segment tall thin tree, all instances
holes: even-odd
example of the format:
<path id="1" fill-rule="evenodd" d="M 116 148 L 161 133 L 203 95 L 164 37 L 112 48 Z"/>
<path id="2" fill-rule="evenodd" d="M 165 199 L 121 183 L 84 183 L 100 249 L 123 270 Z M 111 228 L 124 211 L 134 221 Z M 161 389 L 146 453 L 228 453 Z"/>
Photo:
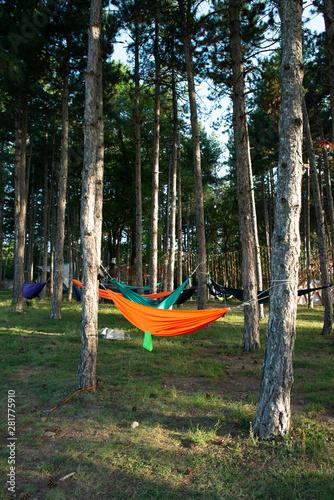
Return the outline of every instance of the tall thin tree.
<path id="1" fill-rule="evenodd" d="M 177 209 L 176 205 L 177 195 L 177 171 L 178 149 L 178 112 L 177 99 L 175 75 L 175 68 L 173 65 L 172 70 L 172 102 L 173 116 L 172 121 L 173 125 L 172 144 L 172 155 L 170 191 L 171 195 L 170 200 L 170 237 L 169 254 L 167 276 L 168 290 L 172 290 L 174 287 L 174 278 L 175 256 L 176 230 L 176 219 Z"/>
<path id="2" fill-rule="evenodd" d="M 66 201 L 67 182 L 68 172 L 68 161 L 69 117 L 69 92 L 70 36 L 69 33 L 66 37 L 67 44 L 65 54 L 62 99 L 62 127 L 61 150 L 61 159 L 59 179 L 59 187 L 57 204 L 57 235 L 55 243 L 54 266 L 54 276 L 52 300 L 50 314 L 50 319 L 61 319 L 61 306 L 63 289 L 64 275 L 64 251 L 65 229 Z"/>
<path id="3" fill-rule="evenodd" d="M 96 368 L 98 344 L 98 272 L 100 261 L 102 215 L 103 158 L 102 82 L 101 25 L 101 0 L 91 0 L 90 9 L 90 17 L 88 35 L 88 48 L 87 67 L 85 77 L 84 145 L 84 159 L 82 175 L 81 220 L 81 237 L 83 258 L 82 269 L 82 280 L 83 284 L 82 303 L 81 339 L 81 347 L 80 362 L 78 368 L 78 386 L 82 388 L 93 387 L 96 383 Z"/>
<path id="4" fill-rule="evenodd" d="M 156 293 L 157 289 L 158 246 L 158 232 L 159 210 L 159 177 L 160 143 L 160 110 L 161 76 L 160 64 L 159 45 L 159 14 L 160 2 L 156 2 L 155 23 L 154 55 L 155 63 L 155 96 L 154 119 L 154 126 L 153 157 L 152 180 L 151 224 L 150 247 L 150 289 L 151 293 Z"/>
<path id="5" fill-rule="evenodd" d="M 322 331 L 322 334 L 327 334 L 331 333 L 332 329 L 333 309 L 331 299 L 331 293 L 329 288 L 330 283 L 329 276 L 327 258 L 327 249 L 325 231 L 325 221 L 322 197 L 321 197 L 315 156 L 313 148 L 312 138 L 305 99 L 303 99 L 303 113 L 304 125 L 306 148 L 309 161 L 313 196 L 315 209 L 317 229 L 318 242 L 320 266 L 322 285 L 328 287 L 324 289 L 322 294 L 324 307 L 324 323 Z"/>
<path id="6" fill-rule="evenodd" d="M 244 349 L 248 351 L 257 350 L 260 346 L 259 323 L 259 309 L 257 297 L 259 287 L 258 280 L 258 265 L 257 256 L 259 252 L 257 236 L 255 204 L 249 139 L 246 109 L 245 84 L 240 27 L 240 10 L 241 0 L 229 0 L 230 39 L 233 89 L 232 97 L 233 105 L 233 127 L 236 158 L 237 184 L 239 215 L 239 223 L 242 254 L 243 297 L 246 304 L 244 308 L 244 332 L 243 341 Z"/>
<path id="7" fill-rule="evenodd" d="M 303 78 L 302 31 L 302 0 L 280 0 L 279 9 L 281 24 L 281 59 L 280 70 L 281 104 L 279 127 L 279 157 L 277 191 L 275 206 L 275 218 L 272 242 L 271 271 L 270 310 L 266 334 L 267 339 L 261 377 L 260 399 L 257 408 L 253 426 L 255 434 L 265 438 L 275 435 L 285 435 L 289 430 L 291 418 L 291 393 L 293 382 L 293 357 L 296 329 L 298 272 L 300 248 L 299 222 L 301 207 L 301 186 L 303 166 L 302 151 L 303 117 L 302 112 Z"/>
<path id="8" fill-rule="evenodd" d="M 24 271 L 24 261 L 25 239 L 26 224 L 27 202 L 26 162 L 27 120 L 28 122 L 28 105 L 26 97 L 23 99 L 19 98 L 18 103 L 15 110 L 16 114 L 15 127 L 16 131 L 15 150 L 15 236 L 14 259 L 14 312 L 23 313 L 24 303 L 23 293 Z"/>
<path id="9" fill-rule="evenodd" d="M 197 252 L 198 274 L 198 295 L 197 304 L 199 309 L 205 309 L 207 298 L 206 273 L 206 244 L 203 189 L 202 180 L 201 155 L 199 133 L 194 72 L 192 49 L 191 29 L 192 23 L 192 13 L 191 15 L 192 0 L 178 0 L 182 30 L 181 34 L 183 43 L 188 85 L 188 92 L 190 108 L 190 115 L 192 138 L 195 187 L 196 215 L 196 230 Z"/>
<path id="10" fill-rule="evenodd" d="M 135 44 L 134 42 L 135 54 L 134 81 L 135 85 L 134 108 L 135 136 L 135 166 L 136 188 L 136 236 L 135 240 L 136 256 L 136 285 L 138 293 L 143 293 L 143 287 L 142 254 L 142 191 L 141 158 L 141 128 L 139 107 L 140 101 L 140 84 L 139 61 L 139 47 L 140 43 L 139 34 L 139 9 L 138 0 L 135 3 L 135 17 L 134 21 L 135 25 Z"/>

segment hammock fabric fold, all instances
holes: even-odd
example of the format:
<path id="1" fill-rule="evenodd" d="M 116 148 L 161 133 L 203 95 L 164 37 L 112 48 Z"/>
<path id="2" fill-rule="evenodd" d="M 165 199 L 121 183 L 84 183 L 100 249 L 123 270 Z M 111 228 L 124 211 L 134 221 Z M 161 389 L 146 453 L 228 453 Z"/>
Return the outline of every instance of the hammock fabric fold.
<path id="1" fill-rule="evenodd" d="M 134 325 L 141 330 L 147 331 L 156 336 L 180 336 L 194 332 L 210 324 L 223 316 L 229 311 L 227 308 L 202 310 L 187 311 L 167 310 L 154 308 L 134 303 L 123 297 L 108 290 L 108 292 L 117 307 L 123 315 Z"/>
<path id="2" fill-rule="evenodd" d="M 166 297 L 159 302 L 153 299 L 146 297 L 144 297 L 130 290 L 126 289 L 123 285 L 119 283 L 115 280 L 112 281 L 118 288 L 121 292 L 124 297 L 138 304 L 150 307 L 161 309 L 169 309 L 175 302 L 179 297 L 188 282 L 190 278 L 187 278 L 180 286 Z M 152 340 L 151 333 L 145 330 L 144 338 L 143 347 L 149 351 L 153 351 L 153 345 Z"/>
<path id="3" fill-rule="evenodd" d="M 160 292 L 149 294 L 144 293 L 146 294 L 144 296 L 152 299 L 156 299 L 163 298 L 169 296 L 172 292 L 173 291 L 168 291 L 166 292 Z"/>
<path id="4" fill-rule="evenodd" d="M 23 297 L 26 299 L 32 299 L 38 297 L 43 289 L 46 283 L 47 282 L 43 282 L 39 283 L 29 283 L 23 284 Z"/>
<path id="5" fill-rule="evenodd" d="M 189 311 L 167 310 L 154 308 L 134 303 L 125 298 L 120 294 L 115 293 L 109 290 L 104 291 L 110 300 L 113 300 L 116 306 L 126 319 L 127 319 L 140 330 L 149 332 L 153 335 L 158 336 L 179 336 L 192 333 L 201 329 L 222 317 L 230 310 L 226 308 L 218 309 L 197 310 Z M 82 287 L 82 283 L 73 280 L 74 283 Z"/>
<path id="6" fill-rule="evenodd" d="M 190 279 L 188 278 L 174 291 L 169 293 L 162 301 L 158 302 L 150 297 L 141 295 L 131 290 L 125 286 L 115 280 L 113 282 L 125 298 L 136 303 L 146 306 L 152 307 L 156 307 L 162 309 L 167 309 L 172 306 L 179 297 L 182 292 Z"/>

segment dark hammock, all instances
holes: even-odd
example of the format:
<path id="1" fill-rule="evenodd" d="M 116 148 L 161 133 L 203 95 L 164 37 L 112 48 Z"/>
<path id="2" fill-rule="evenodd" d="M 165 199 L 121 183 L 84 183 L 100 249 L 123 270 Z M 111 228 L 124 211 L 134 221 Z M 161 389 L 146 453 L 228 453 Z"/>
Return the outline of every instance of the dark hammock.
<path id="1" fill-rule="evenodd" d="M 46 283 L 47 282 L 43 282 L 39 283 L 31 283 L 23 284 L 23 297 L 26 299 L 32 299 L 39 296 L 44 287 Z"/>
<path id="2" fill-rule="evenodd" d="M 229 287 L 220 287 L 220 285 L 216 283 L 211 279 L 212 284 L 215 289 L 219 293 L 228 295 L 232 295 L 239 301 L 243 302 L 243 289 L 236 289 Z M 306 289 L 302 289 L 298 290 L 298 296 L 302 296 L 312 292 L 330 287 L 331 285 L 326 285 L 319 287 Z M 269 291 L 258 292 L 258 303 L 260 304 L 269 303 Z"/>
<path id="3" fill-rule="evenodd" d="M 196 286 L 191 287 L 191 288 L 183 290 L 179 297 L 175 303 L 176 305 L 180 305 L 182 304 L 191 298 L 197 289 L 197 286 Z"/>
<path id="4" fill-rule="evenodd" d="M 74 295 L 75 295 L 76 301 L 80 302 L 81 300 L 81 293 L 77 287 L 72 283 Z"/>
<path id="5" fill-rule="evenodd" d="M 215 291 L 209 283 L 207 283 L 207 286 L 209 290 L 209 293 L 215 297 L 215 298 L 220 299 L 221 299 L 222 295 L 225 295 L 221 292 Z"/>

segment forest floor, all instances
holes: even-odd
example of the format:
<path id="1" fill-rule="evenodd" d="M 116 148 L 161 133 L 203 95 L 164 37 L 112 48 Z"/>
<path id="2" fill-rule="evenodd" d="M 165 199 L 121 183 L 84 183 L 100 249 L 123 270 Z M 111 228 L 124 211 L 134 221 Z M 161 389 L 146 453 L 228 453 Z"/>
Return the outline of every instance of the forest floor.
<path id="1" fill-rule="evenodd" d="M 299 307 L 294 363 L 294 384 L 291 401 L 292 425 L 288 436 L 261 442 L 252 434 L 252 425 L 259 397 L 261 368 L 264 351 L 267 316 L 261 323 L 262 348 L 257 352 L 247 353 L 242 349 L 243 312 L 238 308 L 201 331 L 183 337 L 153 338 L 153 352 L 142 349 L 143 333 L 130 325 L 112 304 L 99 304 L 99 329 L 106 327 L 121 329 L 131 337 L 123 341 L 99 340 L 97 373 L 99 384 L 96 390 L 79 392 L 53 411 L 47 411 L 62 403 L 76 391 L 76 374 L 80 353 L 80 303 L 64 301 L 61 321 L 49 320 L 50 300 L 43 304 L 33 300 L 22 315 L 13 314 L 9 292 L 0 291 L 1 440 L 0 465 L 1 474 L 0 499 L 29 498 L 39 500 L 98 499 L 291 499 L 310 500 L 334 498 L 334 359 L 333 338 L 320 336 L 323 317 L 323 309 Z M 7 409 L 11 394 L 15 405 L 15 445 L 11 452 Z M 10 457 L 15 459 L 15 492 L 9 492 Z M 210 302 L 209 307 L 225 307 L 219 302 Z M 191 309 L 197 304 L 191 302 L 181 307 Z"/>

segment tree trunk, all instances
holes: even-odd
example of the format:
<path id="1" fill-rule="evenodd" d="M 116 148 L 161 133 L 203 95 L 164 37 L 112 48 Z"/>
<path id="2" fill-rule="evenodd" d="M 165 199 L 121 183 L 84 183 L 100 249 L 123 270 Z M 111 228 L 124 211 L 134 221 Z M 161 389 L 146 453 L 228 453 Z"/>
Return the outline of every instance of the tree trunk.
<path id="1" fill-rule="evenodd" d="M 81 220 L 81 235 L 83 259 L 82 272 L 83 291 L 82 296 L 81 347 L 80 361 L 78 369 L 78 386 L 82 388 L 93 387 L 96 383 L 96 368 L 98 344 L 98 273 L 100 262 L 102 207 L 103 170 L 103 155 L 102 151 L 103 135 L 102 108 L 102 71 L 100 39 L 101 35 L 101 0 L 91 0 L 90 9 L 90 21 L 88 37 L 88 49 L 87 66 L 85 78 L 84 144 L 84 159 L 82 175 Z"/>
<path id="2" fill-rule="evenodd" d="M 268 208 L 267 199 L 266 186 L 264 174 L 262 176 L 262 193 L 263 197 L 264 213 L 265 235 L 266 246 L 267 268 L 267 272 L 268 282 L 270 282 L 270 277 L 269 266 L 271 255 L 270 240 L 269 219 Z"/>
<path id="3" fill-rule="evenodd" d="M 1 163 L 0 190 L 0 287 L 1 289 L 3 278 L 3 221 L 5 202 L 5 167 L 4 162 Z"/>
<path id="4" fill-rule="evenodd" d="M 306 245 L 305 243 L 306 251 L 306 258 L 307 280 L 307 288 L 311 288 L 311 243 L 310 220 L 310 166 L 306 170 L 306 175 L 305 204 L 304 203 L 305 210 L 305 237 Z M 313 309 L 313 303 L 311 299 L 311 294 L 308 294 L 308 307 Z"/>
<path id="5" fill-rule="evenodd" d="M 51 298 L 53 294 L 54 276 L 54 266 L 55 244 L 56 237 L 57 231 L 57 213 L 56 202 L 58 191 L 58 171 L 56 168 L 55 156 L 56 140 L 56 128 L 54 123 L 53 137 L 52 154 L 52 170 L 51 179 L 50 206 L 51 204 L 50 210 L 51 220 L 52 222 L 51 231 L 50 258 L 50 292 Z"/>
<path id="6" fill-rule="evenodd" d="M 242 254 L 243 298 L 244 302 L 248 304 L 244 308 L 244 328 L 243 345 L 245 350 L 252 351 L 260 348 L 259 321 L 259 307 L 257 299 L 259 287 L 258 279 L 259 275 L 257 271 L 261 267 L 257 259 L 258 249 L 257 238 L 256 217 L 250 153 L 250 148 L 246 113 L 245 88 L 240 29 L 240 0 L 229 0 L 230 34 L 233 88 L 233 126 L 236 157 L 237 183 L 239 214 L 239 223 Z"/>
<path id="7" fill-rule="evenodd" d="M 70 44 L 68 35 L 67 40 L 67 47 L 64 65 L 64 74 L 62 100 L 62 128 L 61 151 L 61 160 L 59 182 L 57 217 L 57 235 L 55 243 L 54 279 L 52 300 L 50 314 L 50 319 L 61 319 L 61 307 L 63 290 L 64 274 L 64 251 L 65 229 L 65 217 L 66 197 L 68 170 L 68 142 L 69 120 L 69 74 Z"/>
<path id="8" fill-rule="evenodd" d="M 330 85 L 330 103 L 331 111 L 332 133 L 332 141 L 334 144 L 334 32 L 333 9 L 333 0 L 323 0 L 323 11 L 325 24 L 326 34 L 326 43 L 328 54 L 328 62 L 329 60 L 328 69 Z"/>
<path id="9" fill-rule="evenodd" d="M 325 193 L 327 202 L 327 212 L 329 220 L 330 226 L 330 246 L 334 248 L 334 208 L 332 191 L 332 187 L 331 176 L 327 151 L 325 147 L 322 147 L 322 154 L 324 166 L 323 173 Z M 325 137 L 317 103 L 316 100 L 315 95 L 312 91 L 313 105 L 314 113 L 318 127 L 320 141 L 325 141 Z"/>
<path id="10" fill-rule="evenodd" d="M 154 123 L 153 163 L 152 174 L 152 192 L 151 215 L 150 255 L 150 293 L 156 293 L 157 289 L 158 246 L 158 232 L 159 210 L 159 161 L 160 139 L 160 93 L 161 81 L 160 68 L 159 45 L 159 30 L 158 13 L 156 13 L 155 24 L 154 59 L 155 57 L 155 100 Z"/>
<path id="11" fill-rule="evenodd" d="M 178 175 L 178 200 L 177 223 L 178 246 L 177 263 L 177 287 L 180 286 L 183 281 L 182 276 L 183 249 L 182 240 L 182 189 L 181 166 L 181 155 L 180 138 L 180 134 L 178 130 L 178 158 L 177 163 L 178 163 L 177 167 Z"/>
<path id="12" fill-rule="evenodd" d="M 172 159 L 172 153 L 170 152 L 168 156 L 168 171 L 167 190 L 166 197 L 165 216 L 165 220 L 164 235 L 165 233 L 163 249 L 162 253 L 164 257 L 163 258 L 162 272 L 163 290 L 164 292 L 170 290 L 168 282 L 168 268 L 170 255 L 169 254 L 169 238 L 170 232 L 171 202 L 170 200 L 171 196 L 171 181 Z"/>
<path id="13" fill-rule="evenodd" d="M 69 280 L 68 299 L 69 303 L 72 299 L 72 294 L 73 264 L 73 240 L 72 233 L 73 235 L 72 222 L 71 211 L 72 210 L 68 209 L 67 224 L 68 249 L 68 253 L 69 259 L 68 257 L 69 267 Z M 69 185 L 67 191 L 69 192 Z"/>
<path id="14" fill-rule="evenodd" d="M 277 191 L 275 206 L 275 219 L 272 243 L 270 309 L 266 335 L 267 339 L 261 377 L 260 397 L 253 425 L 254 433 L 262 438 L 268 438 L 275 435 L 285 435 L 289 431 L 291 416 L 290 404 L 293 381 L 293 368 L 292 364 L 296 330 L 298 271 L 300 248 L 299 222 L 301 207 L 301 186 L 303 165 L 302 158 L 302 91 L 303 68 L 302 45 L 302 1 L 281 0 L 279 9 L 281 21 L 281 63 L 280 67 L 281 107 L 279 126 L 279 157 Z"/>
<path id="15" fill-rule="evenodd" d="M 182 26 L 182 42 L 183 40 L 188 86 L 188 90 L 190 109 L 191 128 L 193 152 L 196 214 L 196 229 L 197 251 L 197 263 L 198 267 L 197 272 L 198 283 L 197 302 L 198 309 L 205 309 L 207 300 L 206 269 L 206 240 L 205 229 L 204 206 L 204 201 L 202 181 L 201 156 L 197 110 L 192 51 L 192 43 L 189 29 L 191 25 L 190 13 L 185 11 L 184 0 L 178 0 Z"/>
<path id="16" fill-rule="evenodd" d="M 305 101 L 303 99 L 303 113 L 305 137 L 308 157 L 309 158 L 312 188 L 315 208 L 317 229 L 318 243 L 322 284 L 323 287 L 330 284 L 327 261 L 327 250 L 325 232 L 325 223 L 323 206 L 320 191 L 315 157 L 314 153 L 311 133 Z M 322 290 L 322 297 L 324 308 L 324 326 L 323 324 L 322 334 L 327 334 L 331 333 L 332 327 L 332 321 L 333 313 L 330 288 L 326 288 Z"/>
<path id="17" fill-rule="evenodd" d="M 28 111 L 27 100 L 23 105 L 23 114 L 20 102 L 16 108 L 16 122 L 15 126 L 16 130 L 15 159 L 15 241 L 14 264 L 14 312 L 22 313 L 25 302 L 23 296 L 24 268 L 25 238 L 26 224 L 27 202 L 26 169 L 26 144 Z"/>
<path id="18" fill-rule="evenodd" d="M 48 255 L 49 233 L 49 225 L 50 209 L 49 192 L 48 169 L 48 120 L 46 120 L 45 129 L 44 154 L 44 196 L 43 227 L 43 261 L 42 278 L 42 282 L 47 282 L 47 271 Z M 42 291 L 40 295 L 40 300 L 44 301 L 46 297 L 46 285 Z"/>
<path id="19" fill-rule="evenodd" d="M 175 257 L 176 229 L 176 217 L 177 209 L 176 205 L 177 193 L 177 164 L 178 142 L 178 114 L 177 99 L 175 77 L 175 70 L 173 66 L 172 71 L 172 89 L 173 111 L 173 128 L 172 151 L 172 159 L 171 180 L 170 217 L 170 237 L 168 267 L 167 278 L 168 286 L 168 290 L 174 290 L 174 279 Z"/>
<path id="20" fill-rule="evenodd" d="M 135 36 L 135 69 L 134 73 L 135 87 L 134 110 L 135 132 L 135 160 L 136 182 L 136 237 L 135 241 L 136 271 L 136 282 L 137 292 L 142 295 L 143 291 L 143 280 L 142 257 L 142 190 L 141 167 L 141 126 L 139 112 L 140 77 L 139 74 L 139 25 L 138 2 L 136 2 Z"/>
<path id="21" fill-rule="evenodd" d="M 34 183 L 34 175 L 35 171 L 34 164 L 32 166 L 32 133 L 30 135 L 29 153 L 27 157 L 27 173 L 26 177 L 27 181 L 27 209 L 28 211 L 27 216 L 26 239 L 28 243 L 26 250 L 26 283 L 33 283 L 33 258 L 34 244 L 35 234 L 36 212 L 35 194 Z M 29 181 L 31 188 L 29 197 Z"/>

